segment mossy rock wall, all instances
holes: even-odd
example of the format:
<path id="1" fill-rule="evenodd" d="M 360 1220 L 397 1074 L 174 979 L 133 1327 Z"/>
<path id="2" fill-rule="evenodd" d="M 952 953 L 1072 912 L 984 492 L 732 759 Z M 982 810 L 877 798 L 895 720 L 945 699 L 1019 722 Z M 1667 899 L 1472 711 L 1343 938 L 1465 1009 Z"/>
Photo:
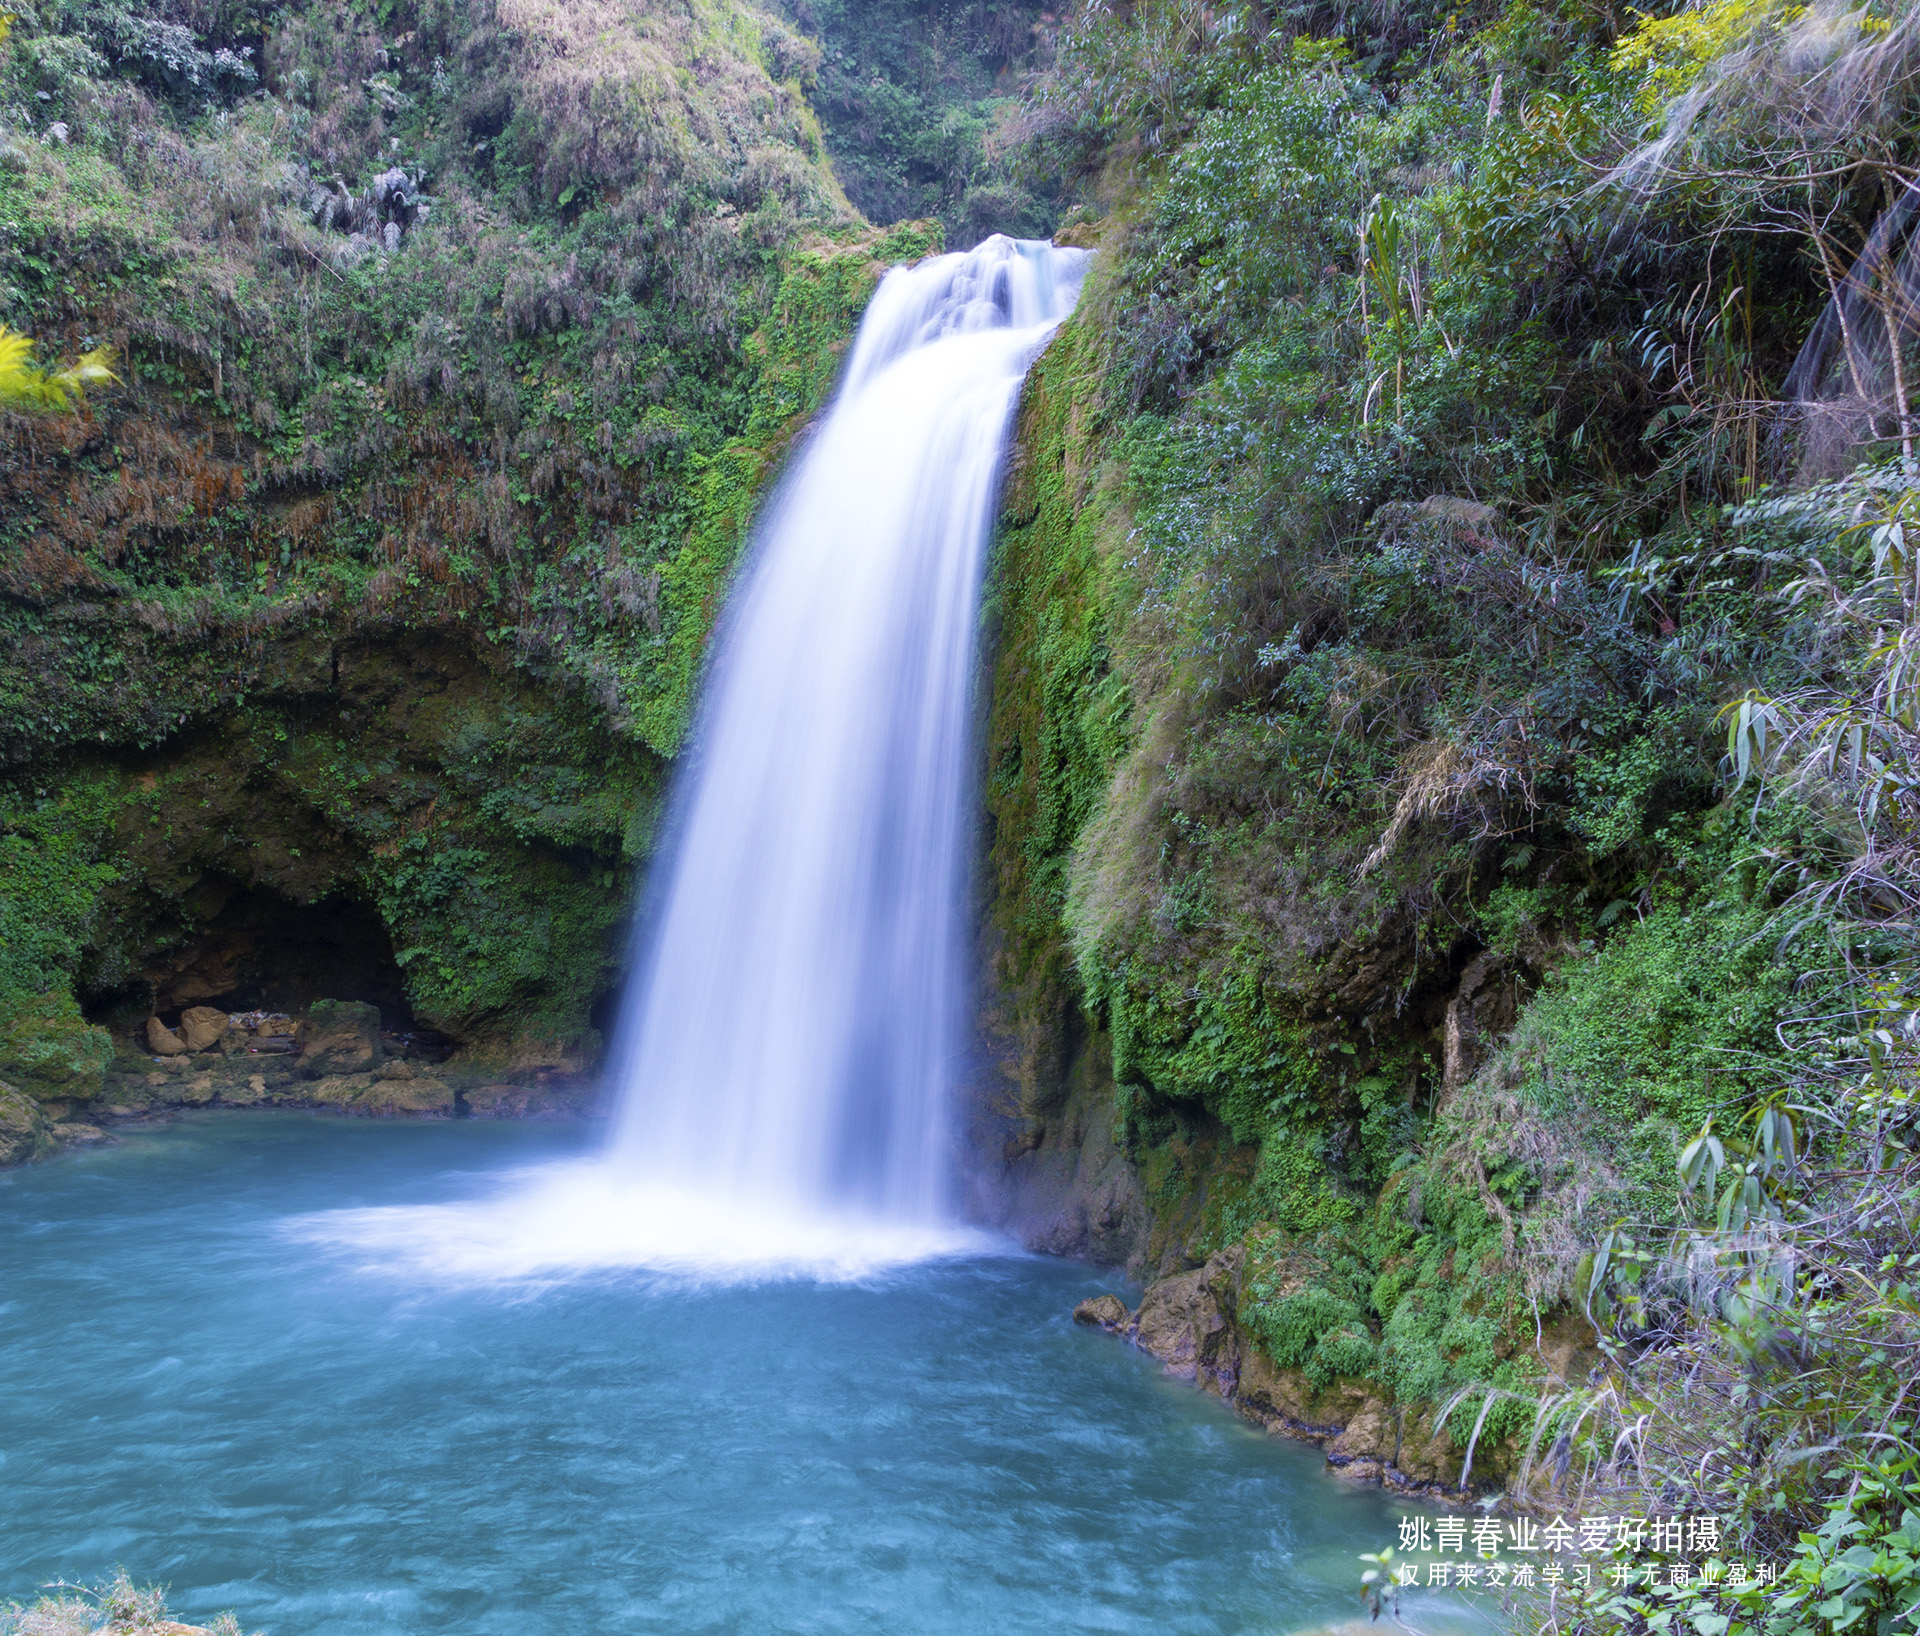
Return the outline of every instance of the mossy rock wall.
<path id="1" fill-rule="evenodd" d="M 750 379 L 736 436 L 689 464 L 682 526 L 625 608 L 610 590 L 612 620 L 589 667 L 445 582 L 359 566 L 345 534 L 284 586 L 240 593 L 216 583 L 139 597 L 97 576 L 31 577 L 31 547 L 19 554 L 0 629 L 15 689 L 0 776 L 0 906 L 11 935 L 0 986 L 8 1006 L 0 1069 L 32 1094 L 86 1102 L 112 1052 L 74 1000 L 130 1031 L 147 1011 L 242 994 L 300 1006 L 322 997 L 357 998 L 452 1037 L 473 1059 L 590 1068 L 626 957 L 632 901 L 699 677 L 704 646 L 763 494 L 790 442 L 825 398 L 867 298 L 885 267 L 938 247 L 933 229 L 909 227 L 815 239 L 792 250 L 765 322 L 746 347 Z M 110 469 L 121 470 L 158 436 L 169 401 L 144 394 L 105 427 Z M 414 506 L 458 510 L 461 474 L 417 487 Z M 15 469 L 20 485 L 76 480 L 27 465 Z M 247 493 L 245 463 L 230 459 L 219 484 Z"/>

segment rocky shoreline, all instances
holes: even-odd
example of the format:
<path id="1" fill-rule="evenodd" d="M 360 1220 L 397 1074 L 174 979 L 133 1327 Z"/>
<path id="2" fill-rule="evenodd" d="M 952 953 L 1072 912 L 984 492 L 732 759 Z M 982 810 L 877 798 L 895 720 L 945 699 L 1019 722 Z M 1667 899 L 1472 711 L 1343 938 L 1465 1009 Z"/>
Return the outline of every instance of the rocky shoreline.
<path id="1" fill-rule="evenodd" d="M 1135 1310 L 1113 1293 L 1082 1300 L 1073 1313 L 1076 1322 L 1112 1334 L 1160 1360 L 1169 1375 L 1190 1381 L 1270 1433 L 1323 1447 L 1330 1470 L 1342 1479 L 1449 1506 L 1509 1504 L 1501 1489 L 1518 1464 L 1520 1450 L 1509 1441 L 1481 1440 L 1463 1488 L 1464 1451 L 1455 1445 L 1452 1428 L 1438 1425 L 1439 1405 L 1391 1403 L 1365 1382 L 1337 1378 L 1317 1384 L 1302 1371 L 1277 1367 L 1238 1321 L 1246 1256 L 1244 1245 L 1214 1254 L 1203 1266 L 1150 1282 Z M 1541 1360 L 1548 1375 L 1568 1379 L 1590 1360 L 1590 1345 L 1570 1329 L 1541 1338 Z"/>
<path id="2" fill-rule="evenodd" d="M 189 1007 L 171 1027 L 155 1015 L 125 1039 L 115 1035 L 113 1058 L 97 1076 L 62 1085 L 53 1096 L 0 1082 L 0 1166 L 32 1162 L 67 1147 L 110 1139 L 113 1126 L 201 1108 L 307 1108 L 363 1117 L 446 1118 L 569 1118 L 592 1112 L 598 1088 L 587 1076 L 452 1057 L 438 1037 L 383 1029 L 378 1008 L 363 1002 L 320 1000 L 298 1017 L 267 1013 L 228 1014 L 208 1006 Z"/>

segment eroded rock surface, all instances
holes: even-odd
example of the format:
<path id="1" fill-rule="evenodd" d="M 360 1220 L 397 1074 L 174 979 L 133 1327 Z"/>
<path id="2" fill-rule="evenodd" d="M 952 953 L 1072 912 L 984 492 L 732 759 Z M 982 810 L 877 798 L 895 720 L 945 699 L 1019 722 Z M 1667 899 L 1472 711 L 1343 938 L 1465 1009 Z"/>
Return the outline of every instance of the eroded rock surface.
<path id="1" fill-rule="evenodd" d="M 379 1008 L 365 1002 L 324 1000 L 314 1003 L 297 1033 L 303 1074 L 311 1078 L 368 1073 L 380 1066 L 384 1056 L 381 1038 L 381 1022 Z"/>
<path id="2" fill-rule="evenodd" d="M 1150 1283 L 1136 1311 L 1110 1293 L 1080 1302 L 1074 1320 L 1126 1339 L 1160 1360 L 1169 1373 L 1195 1382 L 1274 1434 L 1322 1445 L 1331 1471 L 1347 1481 L 1373 1483 L 1439 1500 L 1459 1501 L 1463 1458 L 1450 1429 L 1436 1430 L 1433 1406 L 1395 1404 L 1365 1382 L 1337 1379 L 1318 1385 L 1300 1370 L 1278 1368 L 1238 1322 L 1245 1249 L 1239 1245 L 1215 1255 L 1201 1266 Z M 1512 1463 L 1513 1450 L 1481 1444 L 1471 1473 L 1474 1490 L 1496 1483 Z M 1581 1356 L 1578 1336 L 1557 1337 L 1552 1358 L 1543 1346 L 1543 1359 L 1571 1369 Z"/>
<path id="3" fill-rule="evenodd" d="M 7 1083 L 0 1081 L 0 1167 L 28 1162 L 53 1152 L 57 1144 L 52 1125 L 38 1103 Z"/>

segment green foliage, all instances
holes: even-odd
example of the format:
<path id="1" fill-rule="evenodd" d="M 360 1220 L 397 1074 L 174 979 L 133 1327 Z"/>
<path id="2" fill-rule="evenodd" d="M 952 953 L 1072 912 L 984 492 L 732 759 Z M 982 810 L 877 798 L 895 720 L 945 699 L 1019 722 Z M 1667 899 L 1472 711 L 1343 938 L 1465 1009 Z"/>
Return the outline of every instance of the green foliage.
<path id="1" fill-rule="evenodd" d="M 1854 557 L 1780 510 L 1740 504 L 1813 450 L 1764 419 L 1837 274 L 1859 247 L 1911 136 L 1911 67 L 1867 12 L 1798 47 L 1837 65 L 1824 93 L 1789 62 L 1790 10 L 1714 6 L 1631 26 L 1593 7 L 1523 4 L 1442 18 L 1417 7 L 1232 13 L 1159 0 L 1076 11 L 1024 114 L 1039 154 L 1109 205 L 1100 272 L 1029 396 L 1009 506 L 988 787 L 1002 966 L 1031 981 L 1030 1014 L 1081 1003 L 1112 1047 L 1121 1137 L 1141 1166 L 1157 1218 L 1321 1258 L 1311 1277 L 1274 1270 L 1246 1310 L 1277 1356 L 1322 1381 L 1348 1368 L 1400 1404 L 1485 1403 L 1482 1438 L 1517 1450 L 1535 1427 L 1544 1330 L 1576 1295 L 1576 1263 L 1622 1215 L 1675 1233 L 1698 1212 L 1674 1165 L 1691 1135 L 1777 1085 L 1797 977 L 1781 935 L 1835 927 L 1851 958 L 1888 957 L 1916 898 L 1880 801 L 1901 801 L 1893 722 L 1911 664 L 1887 562 L 1908 562 L 1896 503 Z M 1871 438 L 1904 427 L 1882 359 Z M 1755 805 L 1728 788 L 1762 771 L 1798 793 Z M 1816 243 L 1785 205 L 1797 175 L 1825 224 Z M 1175 1160 L 1212 1140 L 1222 1156 L 1210 1178 Z M 1886 936 L 1833 915 L 1874 901 Z M 1840 630 L 1878 631 L 1867 666 Z M 1464 1446 L 1475 1409 L 1448 1421 Z"/>
<path id="2" fill-rule="evenodd" d="M 33 340 L 0 325 L 0 408 L 63 411 L 84 400 L 87 388 L 105 386 L 116 379 L 111 370 L 111 348 L 95 348 L 61 369 L 47 372 L 32 363 Z"/>
<path id="3" fill-rule="evenodd" d="M 127 799 L 115 780 L 98 778 L 71 783 L 54 795 L 0 789 L 0 1003 L 65 988 L 78 969 L 102 888 L 115 879 L 118 871 L 110 860 L 112 823 Z"/>
<path id="4" fill-rule="evenodd" d="M 1050 236 L 1060 211 L 1050 180 L 1015 176 L 998 132 L 1035 60 L 1037 39 L 1050 22 L 1034 0 L 838 0 L 792 0 L 796 21 L 820 42 L 817 59 L 810 59 L 811 89 L 837 173 L 855 206 L 876 224 L 934 217 L 956 248 L 970 247 L 993 232 L 1031 238 Z"/>

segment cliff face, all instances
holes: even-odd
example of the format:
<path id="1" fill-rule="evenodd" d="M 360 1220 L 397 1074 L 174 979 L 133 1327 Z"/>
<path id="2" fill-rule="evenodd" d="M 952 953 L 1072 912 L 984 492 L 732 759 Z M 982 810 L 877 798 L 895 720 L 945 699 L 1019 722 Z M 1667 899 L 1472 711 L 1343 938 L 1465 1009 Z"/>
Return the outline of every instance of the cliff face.
<path id="1" fill-rule="evenodd" d="M 52 356 L 109 344 L 121 379 L 81 414 L 7 417 L 0 481 L 0 1077 L 63 1099 L 98 1089 L 117 1034 L 199 1000 L 300 1007 L 320 997 L 377 1001 L 395 1022 L 437 1030 L 476 1061 L 585 1068 L 625 956 L 625 920 L 669 765 L 685 730 L 705 640 L 760 493 L 825 391 L 879 272 L 938 244 L 932 224 L 871 229 L 844 203 L 806 97 L 817 52 L 791 25 L 750 6 L 414 8 L 377 26 L 323 7 L 195 12 L 169 21 L 178 63 L 84 8 L 16 28 L 0 70 L 44 128 L 15 128 L 0 179 L 6 318 Z"/>
<path id="2" fill-rule="evenodd" d="M 984 756 L 981 1078 L 973 1105 L 981 1198 L 1034 1247 L 1112 1262 L 1148 1286 L 1144 1307 L 1102 1320 L 1275 1428 L 1322 1441 L 1349 1474 L 1458 1485 L 1481 1402 L 1489 1408 L 1473 1467 L 1476 1485 L 1512 1476 L 1543 1384 L 1580 1387 L 1599 1356 L 1581 1301 L 1599 1221 L 1670 1208 L 1674 1153 L 1764 1048 L 1786 986 L 1757 930 L 1772 911 L 1752 877 L 1727 876 L 1742 841 L 1715 797 L 1710 756 L 1678 724 L 1706 713 L 1663 673 L 1660 649 L 1605 607 L 1580 577 L 1532 581 L 1498 508 L 1443 492 L 1315 517 L 1298 510 L 1309 484 L 1278 447 L 1245 430 L 1258 408 L 1198 389 L 1183 408 L 1144 413 L 1122 390 L 1155 246 L 1115 225 L 1082 308 L 1038 365 L 1023 406 L 988 604 L 995 644 Z M 1465 1391 L 1475 1406 L 1436 1430 L 1440 1407 Z M 1595 743 L 1574 710 L 1616 737 Z"/>

